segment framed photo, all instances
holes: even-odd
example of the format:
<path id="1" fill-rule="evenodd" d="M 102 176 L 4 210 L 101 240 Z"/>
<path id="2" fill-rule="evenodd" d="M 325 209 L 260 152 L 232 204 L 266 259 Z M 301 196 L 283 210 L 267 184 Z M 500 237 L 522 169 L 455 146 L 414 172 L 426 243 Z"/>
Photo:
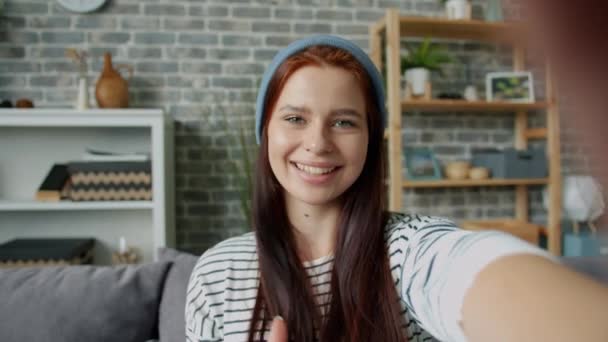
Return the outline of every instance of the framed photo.
<path id="1" fill-rule="evenodd" d="M 531 103 L 535 101 L 533 79 L 531 72 L 491 72 L 486 75 L 486 97 L 488 102 L 496 101 Z"/>
<path id="2" fill-rule="evenodd" d="M 435 158 L 434 153 L 428 148 L 415 147 L 415 148 L 404 148 L 407 179 L 412 180 L 434 180 L 441 179 L 442 177 L 441 169 L 439 161 Z"/>

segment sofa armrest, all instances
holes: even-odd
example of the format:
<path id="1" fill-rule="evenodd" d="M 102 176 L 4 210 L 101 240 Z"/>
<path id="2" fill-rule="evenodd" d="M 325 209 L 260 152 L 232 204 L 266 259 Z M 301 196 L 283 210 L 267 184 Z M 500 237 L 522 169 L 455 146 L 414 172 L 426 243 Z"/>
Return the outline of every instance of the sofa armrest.
<path id="1" fill-rule="evenodd" d="M 608 256 L 586 256 L 584 257 L 562 257 L 561 260 L 563 264 L 577 271 L 587 275 L 607 285 L 608 285 Z"/>

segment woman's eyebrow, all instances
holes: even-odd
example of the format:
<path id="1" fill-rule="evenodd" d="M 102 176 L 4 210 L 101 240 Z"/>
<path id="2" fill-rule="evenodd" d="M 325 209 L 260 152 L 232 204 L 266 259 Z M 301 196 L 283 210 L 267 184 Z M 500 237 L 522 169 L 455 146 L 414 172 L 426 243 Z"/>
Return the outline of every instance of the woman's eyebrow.
<path id="1" fill-rule="evenodd" d="M 353 109 L 347 108 L 343 108 L 341 109 L 337 109 L 332 111 L 332 114 L 335 115 L 340 115 L 353 116 L 361 118 L 363 117 L 363 115 L 357 111 Z"/>
<path id="2" fill-rule="evenodd" d="M 285 105 L 278 110 L 281 111 L 285 111 L 283 110 L 294 112 L 310 112 L 310 110 L 306 107 L 300 107 L 289 105 Z"/>
<path id="3" fill-rule="evenodd" d="M 363 115 L 354 109 L 348 108 L 341 108 L 332 110 L 331 115 L 334 116 L 341 115 L 352 116 L 361 118 Z M 305 106 L 301 106 L 285 105 L 278 110 L 281 111 L 285 111 L 301 113 L 309 113 L 311 112 L 309 108 Z"/>

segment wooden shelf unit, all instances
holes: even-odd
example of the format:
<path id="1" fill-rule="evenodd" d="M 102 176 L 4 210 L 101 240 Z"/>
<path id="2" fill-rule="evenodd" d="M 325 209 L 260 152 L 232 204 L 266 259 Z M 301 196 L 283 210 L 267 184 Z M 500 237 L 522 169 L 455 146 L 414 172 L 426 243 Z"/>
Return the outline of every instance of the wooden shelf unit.
<path id="1" fill-rule="evenodd" d="M 454 111 L 473 111 L 496 112 L 507 112 L 522 111 L 543 110 L 547 109 L 549 105 L 545 102 L 525 103 L 494 102 L 478 101 L 454 100 L 439 100 L 422 100 L 402 101 L 401 105 L 403 111 L 415 110 L 428 111 L 443 111 L 447 110 Z"/>
<path id="2" fill-rule="evenodd" d="M 548 250 L 555 255 L 561 255 L 561 174 L 560 155 L 559 110 L 550 66 L 547 62 L 545 72 L 546 100 L 527 104 L 482 101 L 468 102 L 460 100 L 420 100 L 406 101 L 402 99 L 400 61 L 401 39 L 405 37 L 430 37 L 444 39 L 470 40 L 498 44 L 507 44 L 513 48 L 513 71 L 525 71 L 525 49 L 520 41 L 525 27 L 516 23 L 491 23 L 475 20 L 449 20 L 438 18 L 410 17 L 400 15 L 398 9 L 388 9 L 384 17 L 370 27 L 370 56 L 380 71 L 386 66 L 388 125 L 385 133 L 388 149 L 389 171 L 388 187 L 389 191 L 389 209 L 397 211 L 402 209 L 403 188 L 423 188 L 485 186 L 514 186 L 516 194 L 515 198 L 515 220 L 529 223 L 528 185 L 547 185 L 549 194 L 549 202 L 548 221 L 545 229 Z M 450 181 L 446 180 L 417 182 L 402 179 L 402 163 L 403 153 L 401 131 L 403 125 L 401 112 L 414 110 L 424 111 L 500 112 L 512 112 L 515 116 L 515 148 L 522 150 L 527 148 L 530 139 L 547 139 L 547 149 L 549 176 L 545 179 L 509 180 L 499 179 L 491 179 L 484 181 Z M 529 111 L 542 111 L 546 114 L 547 126 L 542 128 L 528 128 L 528 120 Z M 384 50 L 386 59 L 381 58 Z"/>
<path id="3" fill-rule="evenodd" d="M 420 37 L 431 36 L 435 38 L 469 40 L 495 43 L 510 44 L 515 44 L 520 40 L 525 28 L 521 25 L 513 23 L 496 22 L 495 23 L 478 20 L 449 20 L 444 18 L 400 16 L 397 12 L 397 20 L 389 24 L 398 29 L 401 36 L 416 37 Z M 371 34 L 379 34 L 387 29 L 389 16 L 386 16 L 375 23 L 370 29 Z M 398 10 L 390 9 L 387 11 L 396 11 Z"/>

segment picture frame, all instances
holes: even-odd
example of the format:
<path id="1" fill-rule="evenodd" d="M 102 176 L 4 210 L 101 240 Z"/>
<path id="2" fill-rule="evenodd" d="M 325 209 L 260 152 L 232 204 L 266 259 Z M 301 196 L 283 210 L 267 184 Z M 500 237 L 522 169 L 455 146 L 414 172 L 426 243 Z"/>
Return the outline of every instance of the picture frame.
<path id="1" fill-rule="evenodd" d="M 528 103 L 535 102 L 534 86 L 532 72 L 491 72 L 486 75 L 486 101 L 491 102 L 500 101 L 505 102 Z"/>
<path id="2" fill-rule="evenodd" d="M 408 180 L 437 180 L 442 179 L 442 173 L 440 164 L 431 149 L 419 147 L 404 148 L 406 173 Z"/>

